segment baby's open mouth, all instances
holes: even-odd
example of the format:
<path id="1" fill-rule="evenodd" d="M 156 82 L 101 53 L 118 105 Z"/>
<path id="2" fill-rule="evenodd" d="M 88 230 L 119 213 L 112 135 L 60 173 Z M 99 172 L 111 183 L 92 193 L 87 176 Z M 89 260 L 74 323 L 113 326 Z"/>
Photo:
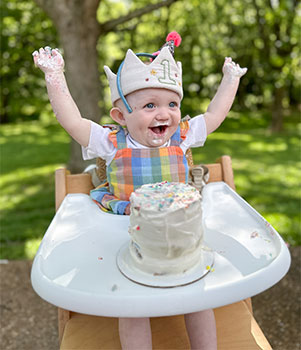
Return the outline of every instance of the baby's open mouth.
<path id="1" fill-rule="evenodd" d="M 160 135 L 164 134 L 168 126 L 169 125 L 160 125 L 158 126 L 150 127 L 151 131 L 156 134 L 159 135 Z"/>

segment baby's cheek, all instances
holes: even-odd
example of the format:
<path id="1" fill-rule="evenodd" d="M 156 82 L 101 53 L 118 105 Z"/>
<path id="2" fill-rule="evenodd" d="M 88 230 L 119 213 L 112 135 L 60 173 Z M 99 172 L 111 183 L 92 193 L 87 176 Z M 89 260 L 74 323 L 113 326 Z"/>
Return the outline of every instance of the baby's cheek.
<path id="1" fill-rule="evenodd" d="M 175 123 L 173 127 L 169 128 L 169 131 L 171 135 L 169 136 L 172 136 L 176 131 L 179 125 L 179 123 Z"/>

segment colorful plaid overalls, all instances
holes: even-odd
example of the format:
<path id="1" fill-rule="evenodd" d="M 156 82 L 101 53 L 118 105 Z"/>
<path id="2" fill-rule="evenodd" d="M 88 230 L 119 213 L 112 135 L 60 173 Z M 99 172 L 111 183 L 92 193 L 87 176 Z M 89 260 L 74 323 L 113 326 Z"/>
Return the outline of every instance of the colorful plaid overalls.
<path id="1" fill-rule="evenodd" d="M 107 179 L 109 188 L 105 187 L 93 190 L 91 192 L 92 199 L 102 207 L 101 202 L 102 198 L 105 193 L 113 194 L 120 202 L 122 209 L 111 210 L 119 215 L 128 203 L 131 192 L 145 184 L 166 181 L 187 183 L 188 179 L 188 165 L 187 160 L 183 151 L 180 147 L 181 142 L 186 138 L 186 134 L 189 129 L 188 121 L 182 121 L 176 131 L 172 136 L 169 147 L 132 149 L 127 147 L 125 130 L 120 127 L 110 133 L 109 139 L 117 149 L 114 159 L 107 168 Z"/>

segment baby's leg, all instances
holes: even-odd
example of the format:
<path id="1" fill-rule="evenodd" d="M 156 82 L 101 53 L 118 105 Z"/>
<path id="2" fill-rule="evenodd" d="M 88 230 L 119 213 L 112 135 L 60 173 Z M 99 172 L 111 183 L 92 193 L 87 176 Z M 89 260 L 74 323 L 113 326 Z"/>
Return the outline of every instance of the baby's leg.
<path id="1" fill-rule="evenodd" d="M 213 350 L 217 350 L 216 326 L 215 321 L 214 314 L 213 310 L 207 310 L 185 315 L 185 320 L 187 332 L 190 340 L 191 349 Z"/>
<path id="2" fill-rule="evenodd" d="M 150 322 L 149 318 L 119 318 L 119 332 L 121 344 L 123 350 L 127 349 L 130 350 L 152 350 L 152 336 L 151 331 Z"/>

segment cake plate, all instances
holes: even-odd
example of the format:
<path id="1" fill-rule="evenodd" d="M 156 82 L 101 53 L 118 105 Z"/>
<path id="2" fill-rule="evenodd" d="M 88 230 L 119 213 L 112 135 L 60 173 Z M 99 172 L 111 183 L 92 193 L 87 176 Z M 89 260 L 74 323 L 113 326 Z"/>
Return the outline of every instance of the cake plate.
<path id="1" fill-rule="evenodd" d="M 214 253 L 211 249 L 207 247 L 203 247 L 201 251 L 201 261 L 192 269 L 191 269 L 182 275 L 177 274 L 165 275 L 156 275 L 149 273 L 144 272 L 136 268 L 130 256 L 129 246 L 130 242 L 128 242 L 122 246 L 117 255 L 117 260 L 116 258 L 117 265 L 121 273 L 126 277 L 132 281 L 149 287 L 168 288 L 183 286 L 190 284 L 199 280 L 207 275 L 213 269 L 214 259 Z"/>
<path id="2" fill-rule="evenodd" d="M 64 309 L 86 314 L 114 317 L 155 317 L 189 313 L 230 304 L 262 292 L 276 283 L 287 273 L 290 263 L 290 256 L 286 244 L 272 226 L 234 191 L 222 181 L 206 185 L 203 191 L 203 210 L 204 244 L 214 251 L 214 269 L 203 278 L 187 285 L 173 288 L 156 288 L 142 285 L 131 281 L 121 273 L 116 263 L 117 252 L 130 240 L 128 232 L 129 217 L 110 214 L 102 212 L 89 196 L 84 194 L 70 194 L 66 196 L 45 234 L 34 260 L 31 275 L 33 289 L 46 301 Z"/>

